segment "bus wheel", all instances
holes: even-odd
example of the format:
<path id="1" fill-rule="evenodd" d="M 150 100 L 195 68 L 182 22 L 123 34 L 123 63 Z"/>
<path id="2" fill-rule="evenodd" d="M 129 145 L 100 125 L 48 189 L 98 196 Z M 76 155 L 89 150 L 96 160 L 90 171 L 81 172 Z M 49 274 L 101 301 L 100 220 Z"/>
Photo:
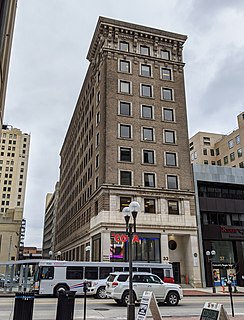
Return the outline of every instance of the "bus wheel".
<path id="1" fill-rule="evenodd" d="M 54 290 L 54 296 L 57 297 L 58 297 L 60 292 L 63 291 L 69 290 L 68 289 L 68 287 L 64 284 L 59 284 L 61 285 L 57 285 Z"/>
<path id="2" fill-rule="evenodd" d="M 105 287 L 99 287 L 97 290 L 97 292 L 95 296 L 96 298 L 101 299 L 105 299 L 107 297 Z"/>

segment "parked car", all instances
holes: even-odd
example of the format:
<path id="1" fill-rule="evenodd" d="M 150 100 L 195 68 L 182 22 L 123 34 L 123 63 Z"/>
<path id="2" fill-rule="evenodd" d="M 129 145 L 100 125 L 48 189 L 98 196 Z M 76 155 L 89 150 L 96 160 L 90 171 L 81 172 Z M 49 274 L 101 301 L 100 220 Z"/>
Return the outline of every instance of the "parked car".
<path id="1" fill-rule="evenodd" d="M 166 303 L 171 306 L 176 306 L 183 297 L 183 291 L 180 285 L 176 284 L 168 283 L 163 282 L 158 276 L 151 273 L 133 272 L 133 287 L 134 301 L 140 301 L 143 295 L 143 291 L 152 291 L 154 294 L 157 301 L 160 302 Z M 119 304 L 123 305 L 127 305 L 129 301 L 129 272 L 115 272 L 110 274 L 107 280 L 106 287 L 106 293 L 108 297 L 113 299 Z"/>
<path id="2" fill-rule="evenodd" d="M 91 281 L 91 284 L 89 288 L 88 286 L 88 292 L 94 296 L 95 298 L 99 299 L 103 299 L 107 298 L 106 291 L 106 284 L 108 277 L 107 278 L 98 280 L 95 280 Z"/>

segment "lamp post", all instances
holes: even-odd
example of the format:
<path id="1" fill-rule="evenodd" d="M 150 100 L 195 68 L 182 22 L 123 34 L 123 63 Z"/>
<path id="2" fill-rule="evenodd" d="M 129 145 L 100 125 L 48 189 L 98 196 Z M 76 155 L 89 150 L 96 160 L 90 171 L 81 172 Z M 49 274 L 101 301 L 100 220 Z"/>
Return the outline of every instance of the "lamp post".
<path id="1" fill-rule="evenodd" d="M 129 267 L 129 302 L 127 306 L 127 320 L 134 320 L 135 318 L 135 308 L 133 290 L 132 274 L 133 272 L 132 250 L 132 245 L 133 233 L 136 232 L 136 220 L 137 214 L 140 208 L 140 206 L 138 202 L 134 201 L 129 204 L 129 207 L 126 207 L 123 209 L 124 217 L 126 224 L 126 233 L 128 236 L 128 245 Z M 133 223 L 129 223 L 131 217 L 131 215 L 133 219 Z"/>
<path id="2" fill-rule="evenodd" d="M 213 271 L 212 260 L 215 255 L 216 255 L 216 251 L 214 250 L 208 251 L 210 250 L 206 251 L 206 255 L 208 259 L 208 261 L 210 264 L 211 279 L 212 287 L 212 292 L 215 293 L 216 293 L 216 290 L 214 282 L 214 276 Z"/>
<path id="3" fill-rule="evenodd" d="M 50 259 L 52 259 L 53 255 L 53 250 L 52 252 L 50 249 L 49 254 Z"/>

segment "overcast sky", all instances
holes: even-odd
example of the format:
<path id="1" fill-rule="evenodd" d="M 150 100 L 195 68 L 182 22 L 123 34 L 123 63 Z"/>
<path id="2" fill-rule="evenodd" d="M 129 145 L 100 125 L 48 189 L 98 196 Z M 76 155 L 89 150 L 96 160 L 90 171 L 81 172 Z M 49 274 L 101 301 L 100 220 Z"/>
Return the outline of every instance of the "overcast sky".
<path id="1" fill-rule="evenodd" d="M 220 133 L 228 133 L 237 127 L 236 116 L 243 110 L 244 74 L 244 0 L 214 0 L 125 0 L 121 1 L 109 0 L 19 0 L 14 35 L 4 122 L 31 134 L 31 144 L 24 216 L 27 220 L 25 245 L 41 247 L 45 200 L 46 193 L 54 191 L 54 186 L 59 177 L 59 154 L 63 141 L 88 65 L 86 57 L 92 36 L 99 16 L 104 16 L 188 35 L 188 39 L 184 47 L 185 74 L 189 132 L 190 136 L 199 131 L 208 131 Z"/>

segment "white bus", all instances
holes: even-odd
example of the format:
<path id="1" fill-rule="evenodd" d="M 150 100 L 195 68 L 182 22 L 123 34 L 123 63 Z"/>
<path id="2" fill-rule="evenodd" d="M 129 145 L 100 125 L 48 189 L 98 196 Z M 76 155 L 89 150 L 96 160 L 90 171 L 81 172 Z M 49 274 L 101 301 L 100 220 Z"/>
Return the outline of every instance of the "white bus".
<path id="1" fill-rule="evenodd" d="M 34 276 L 34 286 L 33 291 L 40 295 L 51 295 L 58 296 L 58 290 L 65 290 L 76 291 L 77 294 L 83 294 L 84 281 L 88 281 L 88 288 L 87 295 L 93 295 L 98 298 L 105 298 L 105 291 L 106 279 L 111 272 L 118 271 L 129 271 L 129 262 L 84 262 L 64 261 L 42 260 L 36 266 L 36 270 Z M 165 282 L 174 282 L 172 266 L 170 263 L 143 263 L 133 262 L 133 272 L 150 272 L 156 274 Z"/>

